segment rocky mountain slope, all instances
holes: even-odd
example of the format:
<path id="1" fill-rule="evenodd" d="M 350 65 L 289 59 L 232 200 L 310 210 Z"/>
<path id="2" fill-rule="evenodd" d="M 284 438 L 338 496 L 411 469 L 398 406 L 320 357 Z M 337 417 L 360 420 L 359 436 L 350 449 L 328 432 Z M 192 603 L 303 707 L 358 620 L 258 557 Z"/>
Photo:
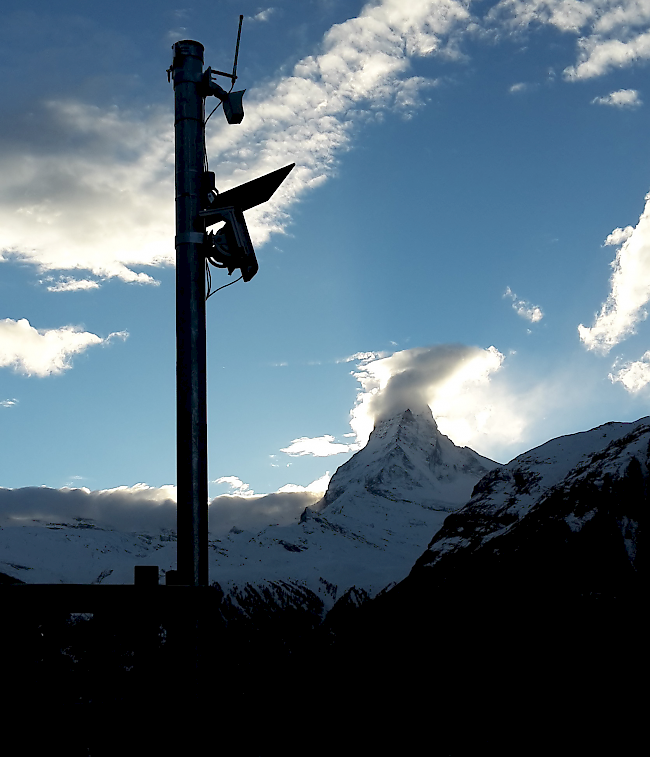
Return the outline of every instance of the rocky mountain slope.
<path id="1" fill-rule="evenodd" d="M 382 597 L 383 612 L 427 614 L 435 607 L 446 604 L 497 603 L 519 606 L 537 603 L 570 603 L 590 598 L 625 600 L 641 597 L 642 527 L 650 501 L 650 416 L 631 423 L 609 423 L 585 432 L 554 439 L 489 472 L 476 487 L 470 501 L 463 508 L 449 515 L 406 579 Z"/>

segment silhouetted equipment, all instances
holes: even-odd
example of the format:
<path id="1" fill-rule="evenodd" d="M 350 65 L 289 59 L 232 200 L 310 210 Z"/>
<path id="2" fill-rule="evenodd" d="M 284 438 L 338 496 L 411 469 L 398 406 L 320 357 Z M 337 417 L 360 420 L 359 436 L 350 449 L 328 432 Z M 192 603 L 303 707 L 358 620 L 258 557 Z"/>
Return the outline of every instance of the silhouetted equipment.
<path id="1" fill-rule="evenodd" d="M 236 72 L 243 19 L 243 15 L 240 15 L 237 39 L 232 73 L 230 74 L 209 68 L 204 72 L 203 77 L 204 96 L 211 95 L 217 96 L 222 102 L 224 113 L 229 124 L 240 124 L 244 117 L 243 102 L 243 97 L 245 90 L 234 92 L 226 92 L 222 87 L 212 80 L 212 75 L 219 75 L 231 79 L 233 87 L 237 77 Z"/>
<path id="2" fill-rule="evenodd" d="M 203 92 L 204 96 L 214 95 L 220 99 L 223 105 L 224 113 L 229 124 L 240 124 L 244 117 L 243 102 L 243 97 L 245 90 L 234 92 L 228 92 L 212 80 L 212 76 L 220 73 L 207 68 L 203 76 Z"/>
<path id="3" fill-rule="evenodd" d="M 249 282 L 258 270 L 258 265 L 244 217 L 242 212 L 233 207 L 226 207 L 216 210 L 216 220 L 226 221 L 224 225 L 217 233 L 208 233 L 206 237 L 206 255 L 210 263 L 217 267 L 228 269 L 228 273 L 232 274 L 235 269 L 240 268 L 244 282 Z"/>
<path id="4" fill-rule="evenodd" d="M 208 233 L 206 237 L 206 256 L 211 263 L 217 267 L 226 268 L 231 275 L 235 269 L 240 268 L 243 281 L 247 282 L 258 272 L 258 265 L 244 216 L 243 211 L 267 201 L 273 194 L 296 164 L 292 164 L 220 194 L 210 188 L 206 195 L 208 206 L 198 214 L 205 219 L 206 228 L 220 221 L 225 222 L 223 227 L 215 233 Z M 203 186 L 209 186 L 212 177 L 207 176 Z"/>
<path id="5" fill-rule="evenodd" d="M 207 169 L 205 146 L 205 98 L 214 95 L 221 100 L 228 123 L 239 124 L 244 116 L 242 100 L 244 92 L 227 92 L 213 80 L 214 75 L 228 77 L 234 87 L 243 16 L 240 16 L 233 70 L 230 74 L 208 68 L 203 72 L 203 44 L 186 39 L 173 44 L 174 58 L 169 72 L 173 78 L 175 98 L 176 258 L 177 411 L 177 528 L 178 574 L 175 580 L 179 585 L 208 586 L 208 485 L 207 462 L 205 284 L 206 261 L 231 273 L 240 268 L 244 282 L 250 281 L 259 269 L 243 212 L 268 200 L 293 168 L 294 163 L 220 194 L 215 189 L 215 174 Z M 219 222 L 223 224 L 216 232 L 207 234 L 205 228 Z"/>
<path id="6" fill-rule="evenodd" d="M 294 167 L 296 163 L 292 163 L 282 168 L 278 169 L 263 176 L 216 195 L 209 203 L 208 207 L 200 212 L 201 216 L 205 218 L 207 227 L 218 221 L 210 219 L 215 209 L 227 206 L 233 206 L 242 211 L 252 208 L 269 200 Z"/>

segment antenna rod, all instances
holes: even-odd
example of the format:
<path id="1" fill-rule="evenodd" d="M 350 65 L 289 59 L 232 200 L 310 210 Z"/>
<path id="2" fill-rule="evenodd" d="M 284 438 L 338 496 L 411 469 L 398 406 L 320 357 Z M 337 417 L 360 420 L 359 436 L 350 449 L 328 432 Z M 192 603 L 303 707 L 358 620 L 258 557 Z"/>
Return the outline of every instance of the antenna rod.
<path id="1" fill-rule="evenodd" d="M 236 46 L 234 61 L 233 65 L 232 82 L 234 83 L 237 78 L 236 73 L 240 41 L 242 25 L 244 16 L 240 15 L 238 32 Z"/>

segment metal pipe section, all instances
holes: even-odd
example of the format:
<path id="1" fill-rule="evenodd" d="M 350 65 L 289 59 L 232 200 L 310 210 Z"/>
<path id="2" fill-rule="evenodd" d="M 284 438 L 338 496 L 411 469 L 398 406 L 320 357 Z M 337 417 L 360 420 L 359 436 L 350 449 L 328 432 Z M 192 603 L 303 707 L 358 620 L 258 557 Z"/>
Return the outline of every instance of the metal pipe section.
<path id="1" fill-rule="evenodd" d="M 205 258 L 202 246 L 205 222 L 200 216 L 201 185 L 204 168 L 204 100 L 201 89 L 204 46 L 196 41 L 184 40 L 174 44 L 173 76 L 175 99 L 176 297 L 177 378 L 177 538 L 178 582 L 183 585 L 207 586 L 209 582 L 208 565 L 208 505 L 205 289 Z"/>

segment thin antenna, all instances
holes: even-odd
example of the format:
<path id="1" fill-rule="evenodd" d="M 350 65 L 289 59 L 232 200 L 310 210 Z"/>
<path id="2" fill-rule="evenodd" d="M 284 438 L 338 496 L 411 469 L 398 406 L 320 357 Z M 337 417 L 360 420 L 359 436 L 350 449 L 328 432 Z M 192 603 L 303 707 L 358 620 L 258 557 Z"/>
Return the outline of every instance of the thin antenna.
<path id="1" fill-rule="evenodd" d="M 217 75 L 223 76 L 231 79 L 233 85 L 237 78 L 236 73 L 240 41 L 242 25 L 244 16 L 240 15 L 239 25 L 236 46 L 233 68 L 232 74 L 220 71 L 215 70 L 210 68 L 211 73 Z"/>
<path id="2" fill-rule="evenodd" d="M 236 74 L 237 64 L 241 33 L 242 25 L 244 16 L 240 15 L 238 32 L 234 60 L 233 66 L 232 81 L 234 83 L 237 77 Z"/>

